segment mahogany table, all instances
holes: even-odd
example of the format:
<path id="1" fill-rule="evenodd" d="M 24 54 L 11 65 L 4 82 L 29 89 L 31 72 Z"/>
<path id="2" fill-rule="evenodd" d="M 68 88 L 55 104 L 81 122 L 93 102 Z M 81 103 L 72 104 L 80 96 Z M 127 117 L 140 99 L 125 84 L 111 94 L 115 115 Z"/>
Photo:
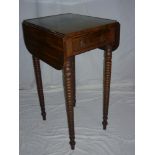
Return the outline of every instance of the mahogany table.
<path id="1" fill-rule="evenodd" d="M 67 13 L 68 14 L 63 14 L 32 19 L 24 20 L 23 23 L 23 29 L 24 39 L 27 49 L 32 54 L 35 74 L 36 78 L 37 88 L 43 120 L 46 120 L 46 116 L 44 100 L 43 89 L 41 75 L 40 64 L 39 60 L 41 60 L 58 70 L 63 70 L 64 80 L 64 85 L 66 104 L 66 109 L 68 122 L 69 134 L 71 149 L 75 149 L 75 143 L 74 120 L 74 107 L 76 102 L 75 79 L 75 56 L 94 49 L 97 48 L 101 49 L 105 51 L 104 56 L 104 75 L 103 112 L 103 129 L 106 129 L 107 124 L 109 101 L 111 70 L 112 52 L 119 46 L 120 25 L 117 21 L 113 20 L 106 19 L 75 14 Z"/>

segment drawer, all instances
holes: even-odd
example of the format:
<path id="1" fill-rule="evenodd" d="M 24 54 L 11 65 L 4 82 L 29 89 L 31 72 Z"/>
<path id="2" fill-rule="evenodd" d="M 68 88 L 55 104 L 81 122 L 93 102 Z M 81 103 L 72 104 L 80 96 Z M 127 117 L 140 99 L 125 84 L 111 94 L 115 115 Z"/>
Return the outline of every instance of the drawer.
<path id="1" fill-rule="evenodd" d="M 72 48 L 73 52 L 77 54 L 81 52 L 82 51 L 84 52 L 85 51 L 93 49 L 106 44 L 109 40 L 109 32 L 111 32 L 107 29 L 105 30 L 101 30 L 89 33 L 85 35 L 78 37 L 72 39 Z"/>

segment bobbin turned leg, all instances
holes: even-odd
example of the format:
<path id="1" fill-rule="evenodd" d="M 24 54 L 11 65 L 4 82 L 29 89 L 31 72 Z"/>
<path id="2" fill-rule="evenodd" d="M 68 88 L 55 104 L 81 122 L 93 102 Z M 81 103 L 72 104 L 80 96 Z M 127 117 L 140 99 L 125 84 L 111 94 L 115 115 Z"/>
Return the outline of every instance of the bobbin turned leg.
<path id="1" fill-rule="evenodd" d="M 103 102 L 103 120 L 102 125 L 103 123 L 103 129 L 105 130 L 107 126 L 108 122 L 107 120 L 108 118 L 109 99 L 110 89 L 111 73 L 112 55 L 112 51 L 110 47 L 109 47 L 105 50 L 104 57 L 104 95 L 103 99 L 104 97 Z"/>
<path id="2" fill-rule="evenodd" d="M 38 58 L 34 56 L 32 56 L 33 60 L 33 63 L 35 75 L 37 87 L 38 94 L 41 110 L 41 114 L 43 118 L 43 120 L 46 120 L 46 115 L 45 108 L 44 97 L 43 90 L 42 81 L 41 74 L 40 63 Z"/>
<path id="3" fill-rule="evenodd" d="M 73 89 L 74 85 L 73 82 L 72 78 L 73 80 L 72 64 L 73 58 L 71 57 L 72 58 L 67 58 L 66 62 L 65 60 L 63 71 L 64 75 L 64 82 L 65 94 L 66 104 L 66 108 L 68 123 L 69 133 L 71 149 L 74 150 L 75 146 L 75 140 L 74 123 L 74 111 L 73 107 L 74 103 L 73 98 Z"/>
<path id="4" fill-rule="evenodd" d="M 76 80 L 75 75 L 76 77 L 75 72 L 75 56 L 73 56 L 71 60 L 72 62 L 72 72 L 73 76 L 72 76 L 73 90 L 73 105 L 75 108 L 76 104 Z"/>

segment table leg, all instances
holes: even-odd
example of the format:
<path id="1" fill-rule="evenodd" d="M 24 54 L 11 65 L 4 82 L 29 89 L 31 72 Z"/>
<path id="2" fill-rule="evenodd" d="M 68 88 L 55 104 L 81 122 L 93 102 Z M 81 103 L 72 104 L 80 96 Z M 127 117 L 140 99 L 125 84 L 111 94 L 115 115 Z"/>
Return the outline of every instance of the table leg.
<path id="1" fill-rule="evenodd" d="M 64 84 L 65 94 L 66 104 L 66 108 L 68 123 L 69 133 L 71 149 L 73 150 L 75 147 L 75 140 L 74 123 L 74 113 L 73 104 L 74 106 L 73 97 L 73 88 L 74 86 L 72 78 L 73 80 L 73 73 L 72 64 L 73 58 L 71 57 L 72 58 L 67 58 L 66 62 L 65 60 L 63 71 L 64 75 Z"/>
<path id="2" fill-rule="evenodd" d="M 73 87 L 73 104 L 75 108 L 76 105 L 76 80 L 75 75 L 76 77 L 75 72 L 75 56 L 73 56 L 72 59 L 72 69 L 73 77 L 72 75 Z"/>
<path id="3" fill-rule="evenodd" d="M 38 95 L 41 109 L 41 113 L 44 121 L 45 119 L 46 121 L 46 118 L 45 106 L 44 99 L 43 88 L 42 83 L 41 72 L 39 59 L 37 57 L 33 56 L 32 59 L 33 57 L 33 63 L 35 75 L 37 87 Z"/>
<path id="4" fill-rule="evenodd" d="M 108 120 L 108 116 L 109 100 L 110 89 L 111 73 L 112 57 L 112 51 L 110 47 L 106 49 L 104 55 L 104 95 L 103 99 L 104 97 L 103 102 L 104 102 L 103 105 L 103 120 L 102 125 L 103 123 L 103 129 L 106 129 L 108 123 L 107 118 Z"/>

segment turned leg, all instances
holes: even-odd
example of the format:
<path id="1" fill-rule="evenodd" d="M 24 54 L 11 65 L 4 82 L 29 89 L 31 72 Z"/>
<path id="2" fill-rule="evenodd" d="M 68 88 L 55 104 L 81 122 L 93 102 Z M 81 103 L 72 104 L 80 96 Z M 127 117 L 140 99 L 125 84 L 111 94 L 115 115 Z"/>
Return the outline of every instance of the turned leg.
<path id="1" fill-rule="evenodd" d="M 75 75 L 76 77 L 75 72 L 75 56 L 73 56 L 71 60 L 72 62 L 72 72 L 73 76 L 72 76 L 73 90 L 73 104 L 75 108 L 76 102 L 76 80 Z"/>
<path id="2" fill-rule="evenodd" d="M 110 47 L 106 49 L 104 55 L 104 90 L 103 105 L 103 120 L 102 125 L 103 123 L 103 129 L 106 129 L 108 123 L 107 118 L 108 120 L 108 116 L 109 100 L 110 89 L 111 73 L 112 55 L 112 51 Z"/>
<path id="3" fill-rule="evenodd" d="M 73 97 L 73 89 L 74 85 L 73 82 L 72 78 L 73 80 L 72 64 L 72 56 L 71 58 L 67 58 L 66 62 L 65 60 L 63 71 L 64 75 L 64 84 L 65 94 L 66 104 L 66 108 L 68 123 L 69 133 L 71 149 L 73 150 L 75 147 L 75 140 L 74 123 L 74 113 L 73 104 L 74 106 Z"/>
<path id="4" fill-rule="evenodd" d="M 43 88 L 42 83 L 41 72 L 39 59 L 34 56 L 33 57 L 33 61 L 34 69 L 36 80 L 38 95 L 40 104 L 42 117 L 43 117 L 43 120 L 46 120 L 46 118 L 45 106 L 44 99 Z"/>

